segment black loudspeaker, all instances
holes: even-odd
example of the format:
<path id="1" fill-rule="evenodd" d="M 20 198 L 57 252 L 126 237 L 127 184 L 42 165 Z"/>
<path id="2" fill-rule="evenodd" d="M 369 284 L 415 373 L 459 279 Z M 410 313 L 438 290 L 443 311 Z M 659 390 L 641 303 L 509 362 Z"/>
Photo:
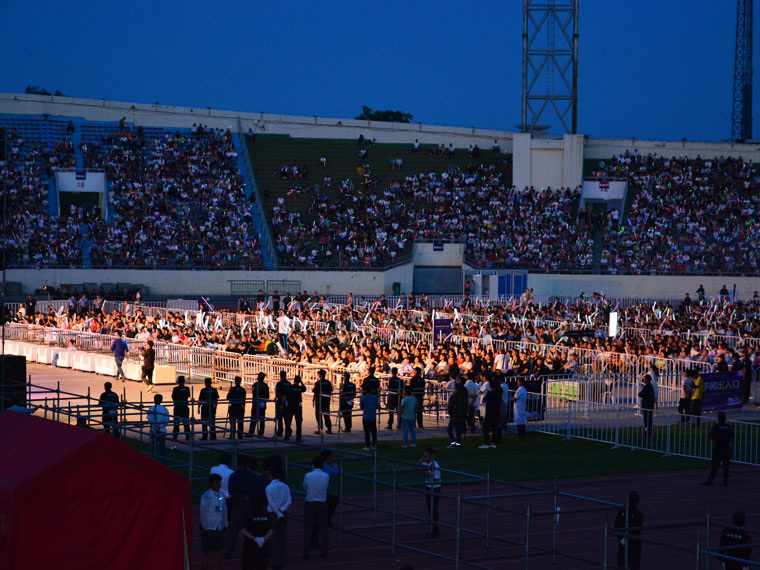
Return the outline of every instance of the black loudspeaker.
<path id="1" fill-rule="evenodd" d="M 26 398 L 27 394 L 26 389 L 26 359 L 24 356 L 10 355 L 0 356 L 0 411 L 3 411 L 15 403 L 25 406 L 27 403 Z"/>

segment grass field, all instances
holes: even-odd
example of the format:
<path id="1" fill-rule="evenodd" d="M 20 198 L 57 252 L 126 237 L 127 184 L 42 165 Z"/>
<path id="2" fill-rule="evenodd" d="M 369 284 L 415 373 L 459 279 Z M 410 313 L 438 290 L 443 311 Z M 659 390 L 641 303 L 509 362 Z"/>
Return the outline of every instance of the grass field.
<path id="1" fill-rule="evenodd" d="M 708 469 L 707 461 L 677 457 L 663 457 L 660 453 L 640 450 L 634 451 L 622 448 L 613 449 L 610 445 L 577 439 L 565 440 L 557 436 L 529 433 L 525 440 L 520 441 L 513 437 L 505 437 L 501 446 L 496 449 L 477 449 L 483 440 L 480 436 L 466 438 L 461 448 L 447 449 L 448 439 L 420 439 L 416 448 L 402 449 L 399 442 L 380 442 L 378 448 L 377 458 L 361 450 L 363 444 L 344 444 L 333 447 L 335 460 L 344 466 L 344 492 L 367 492 L 373 488 L 372 478 L 375 473 L 378 480 L 391 483 L 395 469 L 399 484 L 420 484 L 423 478 L 415 466 L 419 460 L 424 447 L 432 447 L 442 468 L 462 473 L 443 473 L 446 481 L 474 482 L 490 471 L 491 479 L 512 482 L 523 482 L 580 477 L 608 476 L 696 469 Z M 287 478 L 294 490 L 300 490 L 302 478 L 318 449 L 305 447 L 281 448 L 279 452 L 288 462 Z M 206 488 L 205 478 L 208 468 L 218 463 L 220 451 L 194 451 L 193 489 L 196 495 Z M 171 466 L 187 476 L 188 452 L 177 449 L 168 451 Z M 273 448 L 260 449 L 249 452 L 260 459 L 273 453 Z M 129 445 L 144 450 L 147 445 L 127 439 Z"/>

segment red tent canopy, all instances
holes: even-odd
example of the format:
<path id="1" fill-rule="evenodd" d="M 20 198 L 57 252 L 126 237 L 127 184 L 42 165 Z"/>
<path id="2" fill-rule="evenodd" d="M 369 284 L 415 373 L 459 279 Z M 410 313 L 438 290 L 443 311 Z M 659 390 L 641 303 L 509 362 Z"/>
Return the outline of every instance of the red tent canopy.
<path id="1" fill-rule="evenodd" d="M 3 568 L 14 569 L 54 568 L 60 570 L 91 568 L 117 570 L 158 568 L 175 569 L 189 568 L 192 522 L 189 481 L 172 470 L 103 433 L 11 411 L 0 414 L 0 558 Z"/>

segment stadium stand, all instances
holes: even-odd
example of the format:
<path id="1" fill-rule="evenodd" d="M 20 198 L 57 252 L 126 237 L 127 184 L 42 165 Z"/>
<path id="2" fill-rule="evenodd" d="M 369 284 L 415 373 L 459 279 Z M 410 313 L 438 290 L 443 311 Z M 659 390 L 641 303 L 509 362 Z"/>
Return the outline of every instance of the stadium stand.
<path id="1" fill-rule="evenodd" d="M 462 239 L 464 224 L 477 223 L 475 219 L 462 220 L 462 228 L 451 228 L 445 221 L 460 204 L 468 210 L 479 207 L 476 194 L 486 187 L 511 186 L 511 169 L 508 156 L 480 150 L 455 149 L 453 154 L 442 146 L 401 144 L 379 144 L 364 140 L 326 139 L 300 139 L 276 135 L 257 135 L 248 139 L 257 182 L 262 194 L 264 206 L 271 219 L 280 265 L 287 267 L 340 267 L 357 269 L 387 267 L 409 258 L 413 239 Z M 453 186 L 466 183 L 465 196 L 458 196 Z"/>
<path id="2" fill-rule="evenodd" d="M 110 186 L 110 199 L 113 206 L 112 218 L 108 224 L 100 220 L 92 225 L 90 253 L 94 266 L 113 267 L 230 268 L 253 269 L 261 267 L 261 247 L 258 237 L 251 235 L 252 221 L 242 179 L 236 165 L 237 155 L 229 132 L 199 128 L 189 132 L 107 125 L 84 125 L 82 140 L 85 167 L 105 167 Z"/>
<path id="3" fill-rule="evenodd" d="M 619 224 L 610 221 L 610 232 L 606 233 L 601 260 L 602 273 L 703 273 L 758 274 L 760 227 L 755 220 L 758 203 L 758 169 L 742 160 L 728 157 L 689 160 L 675 157 L 647 156 L 627 152 L 622 156 L 612 158 L 603 168 L 603 174 L 628 177 L 633 190 L 631 207 L 622 217 Z"/>
<path id="4" fill-rule="evenodd" d="M 69 122 L 44 118 L 19 118 L 2 116 L 0 120 L 0 127 L 5 131 L 6 145 L 2 163 L 2 174 L 7 191 L 8 239 L 8 260 L 10 266 L 53 267 L 81 267 L 82 257 L 80 226 L 85 217 L 84 212 L 74 208 L 58 217 L 49 200 L 50 177 L 55 167 L 69 168 L 75 165 L 75 155 L 71 140 L 72 129 Z"/>

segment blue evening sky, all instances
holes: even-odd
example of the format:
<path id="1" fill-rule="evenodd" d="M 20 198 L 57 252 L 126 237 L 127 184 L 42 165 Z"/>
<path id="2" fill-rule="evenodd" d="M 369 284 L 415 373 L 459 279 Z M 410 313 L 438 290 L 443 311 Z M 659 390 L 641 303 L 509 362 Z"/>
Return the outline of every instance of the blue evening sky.
<path id="1" fill-rule="evenodd" d="M 513 130 L 521 118 L 522 0 L 506 0 L 417 2 L 413 1 L 237 1 L 203 2 L 195 0 L 68 2 L 7 0 L 0 3 L 2 65 L 0 69 L 0 91 L 21 92 L 31 83 L 72 96 L 297 115 L 354 118 L 363 104 L 382 109 L 399 109 L 413 114 L 415 122 Z M 637 0 L 580 0 L 579 132 L 593 136 L 704 140 L 711 141 L 730 138 L 736 0 Z"/>

